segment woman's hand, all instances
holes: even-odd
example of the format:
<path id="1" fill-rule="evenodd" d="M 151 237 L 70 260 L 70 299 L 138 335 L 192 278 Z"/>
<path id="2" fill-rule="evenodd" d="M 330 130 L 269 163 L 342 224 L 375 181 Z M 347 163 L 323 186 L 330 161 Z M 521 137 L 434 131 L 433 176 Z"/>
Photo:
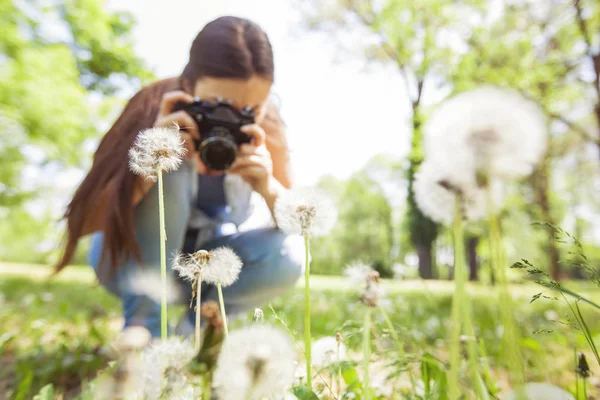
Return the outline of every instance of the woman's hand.
<path id="1" fill-rule="evenodd" d="M 249 135 L 253 136 L 253 142 L 250 144 L 241 144 L 238 154 L 234 163 L 227 173 L 240 175 L 243 179 L 251 185 L 253 189 L 264 197 L 268 195 L 272 183 L 273 171 L 273 164 L 270 153 L 266 146 L 266 135 L 263 129 L 257 124 L 242 126 L 241 131 Z"/>
<path id="2" fill-rule="evenodd" d="M 190 159 L 195 158 L 197 154 L 194 139 L 200 140 L 200 135 L 197 128 L 197 125 L 194 120 L 189 114 L 182 110 L 173 112 L 173 110 L 177 102 L 183 102 L 190 103 L 194 101 L 194 97 L 184 91 L 172 91 L 164 94 L 162 99 L 157 117 L 154 123 L 154 127 L 173 127 L 177 125 L 181 131 L 179 132 L 187 150 L 186 154 L 186 158 Z"/>

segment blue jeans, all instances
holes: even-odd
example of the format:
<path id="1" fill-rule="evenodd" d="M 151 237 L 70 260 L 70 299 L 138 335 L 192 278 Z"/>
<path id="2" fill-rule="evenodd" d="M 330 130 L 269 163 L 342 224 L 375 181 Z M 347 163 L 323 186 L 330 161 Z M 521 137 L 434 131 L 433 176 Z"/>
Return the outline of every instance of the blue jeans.
<path id="1" fill-rule="evenodd" d="M 244 262 L 238 281 L 223 290 L 225 306 L 228 316 L 234 316 L 265 304 L 293 287 L 302 272 L 304 257 L 300 238 L 286 235 L 276 228 L 264 228 L 218 237 L 202 245 L 201 249 L 210 250 L 220 246 L 230 246 Z M 121 298 L 126 327 L 134 325 L 146 326 L 154 337 L 160 336 L 160 297 L 139 290 L 140 274 L 159 276 L 160 265 L 157 185 L 154 186 L 146 197 L 135 209 L 135 230 L 141 253 L 142 265 L 132 257 L 121 263 L 114 277 L 98 276 L 102 284 L 110 291 Z M 164 175 L 168 278 L 179 291 L 178 302 L 188 304 L 191 296 L 191 284 L 179 279 L 170 267 L 174 253 L 182 249 L 192 202 L 192 181 L 189 176 L 195 173 L 189 164 L 184 164 L 180 170 Z M 89 262 L 98 274 L 103 240 L 103 233 L 93 233 Z M 202 301 L 217 300 L 216 286 L 202 285 Z M 195 321 L 195 311 L 192 307 L 186 315 L 190 322 Z M 160 287 L 154 287 L 155 294 L 160 294 Z"/>

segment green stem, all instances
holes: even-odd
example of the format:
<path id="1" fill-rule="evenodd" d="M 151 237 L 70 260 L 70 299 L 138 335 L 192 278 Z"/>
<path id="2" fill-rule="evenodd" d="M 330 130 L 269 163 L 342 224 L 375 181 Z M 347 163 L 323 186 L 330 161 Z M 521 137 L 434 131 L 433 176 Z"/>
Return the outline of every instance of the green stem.
<path id="1" fill-rule="evenodd" d="M 583 399 L 588 399 L 587 392 L 587 382 L 586 378 L 582 378 L 583 388 Z"/>
<path id="2" fill-rule="evenodd" d="M 449 398 L 454 399 L 459 398 L 459 373 L 461 361 L 460 354 L 461 311 L 460 308 L 464 294 L 464 275 L 459 261 L 463 255 L 461 252 L 459 244 L 462 240 L 462 215 L 458 198 L 457 197 L 455 209 L 455 216 L 453 226 L 454 258 L 454 275 L 455 289 L 452 302 L 451 317 L 450 355 L 449 390 Z"/>
<path id="3" fill-rule="evenodd" d="M 341 387 L 342 375 L 342 370 L 340 362 L 340 356 L 341 338 L 337 343 L 337 355 L 336 359 L 338 366 L 338 368 L 336 376 L 336 399 L 340 398 Z"/>
<path id="4" fill-rule="evenodd" d="M 371 317 L 371 309 L 368 305 L 365 312 L 363 332 L 363 365 L 364 369 L 363 390 L 363 400 L 371 400 L 371 395 L 369 387 L 369 378 L 370 344 Z"/>
<path id="5" fill-rule="evenodd" d="M 520 347 L 521 340 L 519 331 L 515 321 L 513 300 L 508 287 L 508 281 L 504 259 L 504 250 L 502 244 L 502 236 L 500 226 L 500 221 L 496 215 L 490 186 L 488 186 L 487 193 L 487 204 L 489 212 L 490 248 L 492 254 L 491 261 L 491 267 L 497 277 L 499 285 L 498 294 L 498 304 L 500 304 L 500 316 L 502 324 L 504 328 L 503 337 L 503 347 L 505 351 L 505 358 L 507 362 L 508 369 L 513 380 L 513 386 L 520 388 L 525 380 L 525 374 Z"/>
<path id="6" fill-rule="evenodd" d="M 226 315 L 224 302 L 223 297 L 222 288 L 220 283 L 217 283 L 218 296 L 219 300 L 224 329 L 225 335 L 227 338 L 228 334 L 228 328 Z"/>
<path id="7" fill-rule="evenodd" d="M 167 279 L 166 256 L 166 232 L 165 223 L 164 200 L 164 193 L 162 171 L 160 168 L 157 172 L 158 182 L 159 210 L 159 224 L 160 246 L 161 283 L 161 339 L 167 339 Z"/>
<path id="8" fill-rule="evenodd" d="M 403 346 L 396 331 L 390 318 L 387 312 L 384 307 L 380 304 L 378 304 L 378 307 L 390 331 L 390 333 L 395 341 L 398 348 L 400 358 L 401 357 L 402 357 L 404 352 L 403 351 Z"/>
<path id="9" fill-rule="evenodd" d="M 304 233 L 305 251 L 305 285 L 304 289 L 305 293 L 305 302 L 304 325 L 304 331 L 305 351 L 306 363 L 307 385 L 310 390 L 312 390 L 311 361 L 312 361 L 311 352 L 311 328 L 310 321 L 311 323 L 310 312 L 310 285 L 309 281 L 310 275 L 310 237 L 308 233 Z"/>
<path id="10" fill-rule="evenodd" d="M 579 381 L 579 374 L 577 370 L 578 366 L 578 358 L 576 348 L 574 350 L 575 371 L 576 385 L 576 397 L 574 397 L 578 400 L 580 400 L 580 396 L 579 389 L 580 386 Z"/>
<path id="11" fill-rule="evenodd" d="M 201 306 L 201 277 L 199 273 L 196 282 L 196 304 L 195 327 L 195 335 L 196 351 L 199 351 L 201 346 L 200 339 L 200 332 L 201 310 L 200 312 Z"/>

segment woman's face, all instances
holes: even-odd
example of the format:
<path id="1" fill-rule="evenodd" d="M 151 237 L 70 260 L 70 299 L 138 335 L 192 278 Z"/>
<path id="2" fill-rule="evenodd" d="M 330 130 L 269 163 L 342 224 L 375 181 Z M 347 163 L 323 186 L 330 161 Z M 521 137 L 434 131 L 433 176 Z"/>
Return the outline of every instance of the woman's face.
<path id="1" fill-rule="evenodd" d="M 249 106 L 253 108 L 255 112 L 255 123 L 261 123 L 266 113 L 269 96 L 272 82 L 257 75 L 253 75 L 249 80 L 239 79 L 206 77 L 199 79 L 196 83 L 193 93 L 194 97 L 199 97 L 203 100 L 215 102 L 219 97 L 225 99 L 231 100 L 232 106 L 239 110 Z M 200 159 L 200 157 L 196 157 L 196 167 L 198 172 L 207 175 L 222 175 L 224 171 L 217 171 L 209 170 Z"/>
<path id="2" fill-rule="evenodd" d="M 257 75 L 254 75 L 247 80 L 242 79 L 220 78 L 205 77 L 198 80 L 195 86 L 193 95 L 207 101 L 216 101 L 219 97 L 226 99 L 231 100 L 233 106 L 239 110 L 249 106 L 254 109 L 256 117 L 255 119 L 256 123 L 260 123 L 264 117 L 271 87 L 272 82 Z"/>

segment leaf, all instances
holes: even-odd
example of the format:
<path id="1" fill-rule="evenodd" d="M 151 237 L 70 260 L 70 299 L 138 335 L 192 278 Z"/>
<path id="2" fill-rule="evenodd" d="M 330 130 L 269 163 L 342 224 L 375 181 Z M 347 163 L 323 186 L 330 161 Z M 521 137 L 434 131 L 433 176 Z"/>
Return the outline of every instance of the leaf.
<path id="1" fill-rule="evenodd" d="M 38 394 L 33 397 L 33 400 L 54 400 L 55 396 L 52 384 L 48 384 L 42 388 Z"/>
<path id="2" fill-rule="evenodd" d="M 318 396 L 310 389 L 308 387 L 304 386 L 297 386 L 292 388 L 292 393 L 300 400 L 319 400 Z"/>
<path id="3" fill-rule="evenodd" d="M 349 368 L 346 364 L 346 366 L 342 366 L 342 376 L 346 384 L 349 385 L 355 384 L 358 380 L 358 375 L 355 368 L 353 366 Z"/>
<path id="4" fill-rule="evenodd" d="M 15 400 L 25 400 L 30 391 L 34 376 L 34 373 L 32 369 L 24 369 L 25 376 L 21 380 L 18 385 Z"/>

